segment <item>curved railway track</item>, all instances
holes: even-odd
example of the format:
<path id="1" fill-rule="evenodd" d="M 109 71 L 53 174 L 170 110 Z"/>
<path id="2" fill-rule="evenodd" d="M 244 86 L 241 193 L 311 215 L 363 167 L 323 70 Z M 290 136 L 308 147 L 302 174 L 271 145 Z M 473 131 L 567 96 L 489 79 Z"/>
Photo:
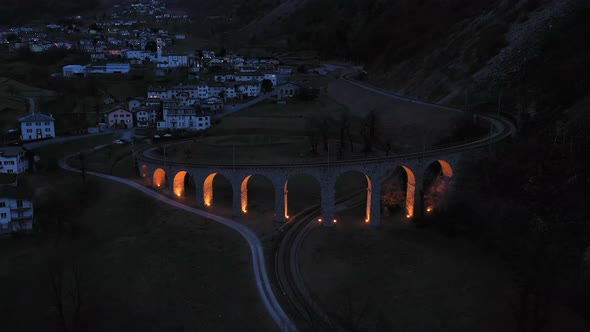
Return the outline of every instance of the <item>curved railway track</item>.
<path id="1" fill-rule="evenodd" d="M 281 240 L 279 247 L 275 254 L 275 274 L 283 293 L 287 298 L 292 309 L 300 329 L 312 331 L 328 331 L 341 330 L 337 322 L 333 321 L 317 302 L 314 297 L 307 288 L 300 272 L 299 259 L 299 249 L 304 241 L 313 229 L 319 225 L 316 221 L 321 212 L 320 206 L 316 205 L 306 209 L 293 217 Z M 336 200 L 335 204 L 340 205 L 352 202 L 366 193 L 363 190 Z"/>

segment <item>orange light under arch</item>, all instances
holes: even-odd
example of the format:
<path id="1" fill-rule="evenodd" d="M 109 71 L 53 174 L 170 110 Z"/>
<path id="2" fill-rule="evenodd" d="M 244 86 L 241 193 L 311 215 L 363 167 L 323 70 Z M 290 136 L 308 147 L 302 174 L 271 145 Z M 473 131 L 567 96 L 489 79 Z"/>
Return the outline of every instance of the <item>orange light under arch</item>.
<path id="1" fill-rule="evenodd" d="M 416 192 L 416 180 L 414 172 L 410 168 L 406 166 L 402 165 L 402 167 L 406 173 L 407 177 L 406 201 L 406 217 L 409 219 L 413 217 L 414 215 L 415 196 Z"/>
<path id="2" fill-rule="evenodd" d="M 159 168 L 157 169 L 156 169 L 153 175 L 153 184 L 158 188 L 160 188 L 165 185 L 166 179 L 166 173 L 163 169 Z"/>
<path id="3" fill-rule="evenodd" d="M 180 171 L 175 175 L 173 183 L 173 191 L 175 196 L 180 197 L 184 195 L 185 189 L 185 180 L 187 173 L 186 171 Z"/>

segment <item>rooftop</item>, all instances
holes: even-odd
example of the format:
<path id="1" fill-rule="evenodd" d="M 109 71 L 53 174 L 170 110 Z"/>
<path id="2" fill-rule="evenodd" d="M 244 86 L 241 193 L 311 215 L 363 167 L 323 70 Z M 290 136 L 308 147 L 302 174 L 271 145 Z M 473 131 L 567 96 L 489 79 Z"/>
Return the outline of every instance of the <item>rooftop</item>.
<path id="1" fill-rule="evenodd" d="M 20 146 L 2 146 L 4 147 L 0 147 L 0 156 L 5 157 L 15 157 L 22 153 L 26 152 L 27 150 Z"/>
<path id="2" fill-rule="evenodd" d="M 19 122 L 40 122 L 51 121 L 55 121 L 55 119 L 51 116 L 46 115 L 41 113 L 34 113 L 19 119 Z"/>

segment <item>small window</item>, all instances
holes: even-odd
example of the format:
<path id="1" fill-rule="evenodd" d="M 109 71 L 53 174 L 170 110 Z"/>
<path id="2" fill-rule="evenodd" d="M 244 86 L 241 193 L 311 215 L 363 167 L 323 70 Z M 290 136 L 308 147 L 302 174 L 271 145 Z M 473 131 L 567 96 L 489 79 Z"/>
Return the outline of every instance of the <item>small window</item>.
<path id="1" fill-rule="evenodd" d="M 45 122 L 45 125 L 50 125 L 50 122 Z"/>
<path id="2" fill-rule="evenodd" d="M 45 128 L 45 132 L 49 132 L 52 130 L 49 128 Z"/>
<path id="3" fill-rule="evenodd" d="M 40 126 L 42 124 L 40 122 L 36 122 L 35 124 L 36 126 Z"/>
<path id="4" fill-rule="evenodd" d="M 1 212 L 0 217 L 3 219 L 7 218 L 7 213 L 2 213 Z"/>
<path id="5" fill-rule="evenodd" d="M 32 126 L 32 123 L 31 122 L 27 122 L 26 125 L 27 126 Z"/>
<path id="6" fill-rule="evenodd" d="M 10 169 L 6 172 L 9 174 L 11 174 L 15 172 L 11 169 Z"/>
<path id="7" fill-rule="evenodd" d="M 0 208 L 6 207 L 6 202 L 0 202 Z"/>
<path id="8" fill-rule="evenodd" d="M 17 207 L 23 207 L 23 202 L 22 200 L 18 200 L 16 201 Z"/>
<path id="9" fill-rule="evenodd" d="M 117 118 L 118 116 L 118 114 L 114 114 L 113 117 Z"/>
<path id="10" fill-rule="evenodd" d="M 32 133 L 33 132 L 32 129 L 27 129 L 27 133 Z"/>

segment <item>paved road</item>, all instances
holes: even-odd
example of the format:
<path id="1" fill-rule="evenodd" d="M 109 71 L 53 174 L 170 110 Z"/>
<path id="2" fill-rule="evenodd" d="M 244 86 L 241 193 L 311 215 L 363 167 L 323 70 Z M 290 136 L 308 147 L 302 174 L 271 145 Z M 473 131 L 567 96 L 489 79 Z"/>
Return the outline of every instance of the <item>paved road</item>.
<path id="1" fill-rule="evenodd" d="M 253 260 L 252 261 L 256 284 L 265 306 L 271 317 L 278 327 L 280 331 L 297 331 L 296 327 L 285 313 L 277 301 L 268 278 L 262 244 L 254 232 L 247 227 L 232 220 L 225 218 L 200 210 L 193 208 L 168 198 L 146 187 L 131 181 L 113 176 L 94 172 L 87 172 L 87 174 L 99 177 L 130 186 L 146 195 L 172 206 L 222 224 L 234 230 L 246 239 L 251 250 Z M 59 164 L 61 168 L 70 171 L 79 173 L 79 170 L 67 165 L 66 160 L 74 156 L 72 155 L 60 160 Z"/>
<path id="2" fill-rule="evenodd" d="M 119 130 L 103 132 L 102 133 L 86 134 L 72 136 L 56 137 L 56 138 L 39 141 L 29 143 L 25 143 L 21 145 L 27 149 L 34 149 L 42 147 L 48 145 L 67 142 L 82 139 L 89 137 L 104 135 L 109 135 L 116 134 L 120 135 L 122 139 L 130 140 L 134 135 L 133 128 L 128 130 Z"/>

